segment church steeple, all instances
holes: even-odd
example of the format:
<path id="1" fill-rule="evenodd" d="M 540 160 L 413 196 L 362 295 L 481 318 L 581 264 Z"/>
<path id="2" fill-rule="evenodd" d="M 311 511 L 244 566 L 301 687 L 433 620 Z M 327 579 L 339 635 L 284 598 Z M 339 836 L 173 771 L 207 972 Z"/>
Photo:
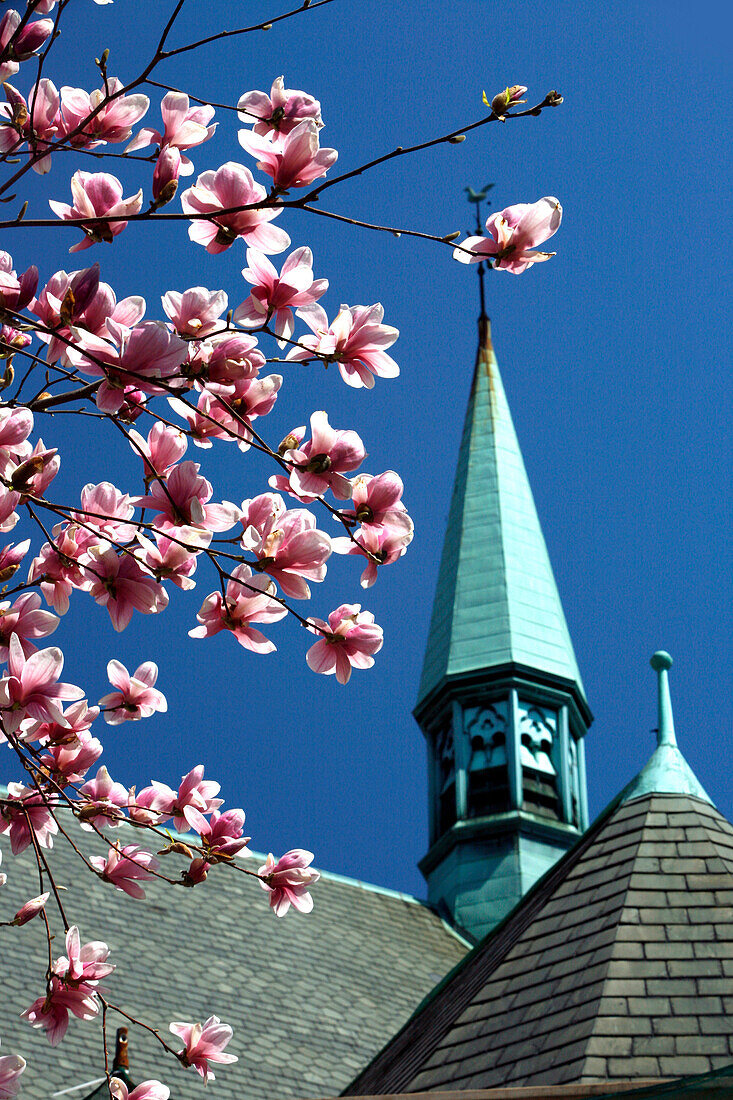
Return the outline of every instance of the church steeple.
<path id="1" fill-rule="evenodd" d="M 591 717 L 494 353 L 490 324 L 482 309 L 477 359 L 462 440 L 415 715 L 427 738 L 430 787 L 430 850 L 420 865 L 428 881 L 429 900 L 446 909 L 457 923 L 478 938 L 496 924 L 588 825 L 583 742 Z"/>

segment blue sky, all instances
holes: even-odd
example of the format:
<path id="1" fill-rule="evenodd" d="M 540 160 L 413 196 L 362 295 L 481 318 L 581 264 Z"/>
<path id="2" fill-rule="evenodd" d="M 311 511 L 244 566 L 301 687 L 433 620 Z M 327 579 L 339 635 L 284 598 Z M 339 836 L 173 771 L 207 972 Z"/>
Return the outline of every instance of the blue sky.
<path id="1" fill-rule="evenodd" d="M 660 646 L 673 654 L 672 690 L 680 746 L 720 810 L 733 815 L 731 679 L 730 188 L 730 76 L 722 48 L 731 24 L 721 4 L 708 6 L 703 24 L 693 3 L 490 3 L 486 0 L 385 5 L 377 0 L 337 1 L 254 35 L 229 40 L 160 67 L 156 78 L 216 101 L 234 103 L 247 89 L 268 89 L 276 75 L 320 98 L 326 124 L 321 143 L 337 147 L 343 171 L 392 148 L 446 133 L 482 116 L 481 93 L 521 81 L 536 102 L 552 87 L 566 96 L 562 107 L 536 118 L 482 128 L 462 143 L 397 160 L 323 196 L 326 208 L 371 221 L 443 234 L 473 226 L 463 187 L 494 181 L 494 209 L 554 193 L 565 207 L 554 259 L 519 278 L 490 273 L 486 285 L 497 355 L 595 722 L 586 741 L 591 811 L 596 813 L 643 764 L 654 746 L 655 686 L 647 658 Z M 347 227 L 296 211 L 280 219 L 294 243 L 313 247 L 316 275 L 331 280 L 324 306 L 332 317 L 340 304 L 383 302 L 386 320 L 402 333 L 393 351 L 403 373 L 368 392 L 347 390 L 334 372 L 288 366 L 281 397 L 264 428 L 273 441 L 323 407 L 336 427 L 356 427 L 369 451 L 366 471 L 400 470 L 417 535 L 406 556 L 363 593 L 352 559 L 335 559 L 309 610 L 321 616 L 342 601 L 361 601 L 385 628 L 386 640 L 373 671 L 355 674 L 347 688 L 307 671 L 303 633 L 285 622 L 269 629 L 279 653 L 258 659 L 222 635 L 206 643 L 186 637 L 212 578 L 156 617 L 139 617 L 118 637 L 95 604 L 79 598 L 54 637 L 67 653 L 66 673 L 96 699 L 107 691 L 105 665 L 112 655 L 133 668 L 143 659 L 157 659 L 170 712 L 158 720 L 103 730 L 110 772 L 124 782 L 168 781 L 201 761 L 231 805 L 243 805 L 257 850 L 310 846 L 320 867 L 421 894 L 416 862 L 426 849 L 426 783 L 423 739 L 412 716 L 476 342 L 476 276 L 437 244 Z M 226 289 L 233 307 L 246 296 L 242 241 L 217 258 L 188 243 L 184 222 L 152 235 L 141 225 L 83 254 L 121 294 L 144 293 L 150 317 L 160 316 L 159 294 L 197 284 Z M 77 0 L 47 70 L 57 83 L 96 87 L 93 57 L 110 45 L 109 73 L 130 79 L 171 4 L 122 0 L 107 8 Z M 57 495 L 76 501 L 82 484 L 107 478 L 135 493 L 136 464 L 113 433 L 99 434 L 59 416 L 37 425 L 45 440 L 63 448 Z M 266 490 L 265 463 L 222 447 L 196 453 L 220 497 L 238 501 Z M 286 5 L 190 1 L 177 42 L 287 10 Z M 43 278 L 76 262 L 66 254 L 72 234 L 27 228 L 4 240 L 20 268 L 37 261 Z M 237 116 L 218 111 L 219 133 L 192 155 L 198 172 L 232 159 L 251 163 L 236 141 Z M 30 214 L 44 216 L 48 197 L 67 201 L 71 156 L 29 185 Z M 132 165 L 112 165 L 133 193 L 149 173 Z M 157 91 L 146 124 L 158 124 Z"/>

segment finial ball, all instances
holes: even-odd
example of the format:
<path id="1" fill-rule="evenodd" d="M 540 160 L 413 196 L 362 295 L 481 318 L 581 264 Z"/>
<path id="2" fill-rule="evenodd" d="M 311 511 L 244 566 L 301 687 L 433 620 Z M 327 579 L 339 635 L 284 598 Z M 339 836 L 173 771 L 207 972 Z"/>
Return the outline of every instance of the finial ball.
<path id="1" fill-rule="evenodd" d="M 672 657 L 665 651 L 660 650 L 654 653 L 650 660 L 651 667 L 656 671 L 660 671 L 664 669 L 669 669 L 673 663 Z"/>

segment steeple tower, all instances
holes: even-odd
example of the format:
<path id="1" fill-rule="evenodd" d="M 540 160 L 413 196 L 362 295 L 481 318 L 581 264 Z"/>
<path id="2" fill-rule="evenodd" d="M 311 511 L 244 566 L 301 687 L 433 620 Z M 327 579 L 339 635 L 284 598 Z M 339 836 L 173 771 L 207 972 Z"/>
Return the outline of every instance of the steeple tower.
<path id="1" fill-rule="evenodd" d="M 420 865 L 428 883 L 429 899 L 477 939 L 490 930 L 588 826 L 583 737 L 592 721 L 494 353 L 490 325 L 481 302 L 478 352 L 458 463 L 415 716 L 428 741 L 430 848 Z"/>

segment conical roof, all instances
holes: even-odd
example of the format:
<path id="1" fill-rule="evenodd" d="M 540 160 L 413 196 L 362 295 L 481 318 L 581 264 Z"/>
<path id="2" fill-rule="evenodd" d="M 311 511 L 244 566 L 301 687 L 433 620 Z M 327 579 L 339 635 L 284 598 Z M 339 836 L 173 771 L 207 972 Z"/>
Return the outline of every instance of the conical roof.
<path id="1" fill-rule="evenodd" d="M 344 1095 L 359 1095 L 579 1083 L 706 1074 L 728 1063 L 733 962 L 733 828 L 712 804 L 677 748 L 668 680 L 672 657 L 660 650 L 650 660 L 658 676 L 658 747 L 649 762 L 580 840 L 437 988 Z"/>
<path id="2" fill-rule="evenodd" d="M 488 318 L 481 317 L 478 354 L 460 450 L 418 698 L 418 707 L 446 678 L 513 663 L 574 682 L 584 700 L 581 679 L 493 349 Z"/>
<path id="3" fill-rule="evenodd" d="M 613 805 L 576 846 L 535 887 L 506 920 L 455 969 L 344 1095 L 375 1095 L 669 1077 L 708 1072 L 728 1063 L 733 949 L 733 828 L 710 803 L 687 794 L 650 794 Z"/>

